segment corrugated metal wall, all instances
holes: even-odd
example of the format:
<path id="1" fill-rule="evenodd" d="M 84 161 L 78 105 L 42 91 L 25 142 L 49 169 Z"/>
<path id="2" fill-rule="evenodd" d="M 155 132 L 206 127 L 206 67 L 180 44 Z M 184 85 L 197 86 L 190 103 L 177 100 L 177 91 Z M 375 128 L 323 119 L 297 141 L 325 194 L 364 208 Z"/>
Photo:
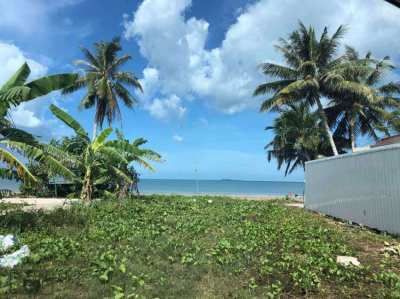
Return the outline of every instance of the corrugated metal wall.
<path id="1" fill-rule="evenodd" d="M 366 151 L 313 161 L 306 163 L 305 182 L 305 208 L 364 225 L 391 233 L 400 234 L 400 145 L 392 145 L 372 149 Z"/>

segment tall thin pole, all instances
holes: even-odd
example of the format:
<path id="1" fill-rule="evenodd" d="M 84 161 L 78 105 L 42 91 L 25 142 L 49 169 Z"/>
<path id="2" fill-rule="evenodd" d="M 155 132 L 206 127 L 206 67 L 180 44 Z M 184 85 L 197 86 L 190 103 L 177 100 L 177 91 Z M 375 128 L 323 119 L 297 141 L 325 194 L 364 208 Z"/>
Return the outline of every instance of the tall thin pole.
<path id="1" fill-rule="evenodd" d="M 53 179 L 54 187 L 55 196 L 57 199 L 57 190 L 56 179 L 54 175 Z"/>
<path id="2" fill-rule="evenodd" d="M 196 167 L 195 169 L 195 173 L 196 187 L 196 193 L 199 194 L 199 186 L 198 175 L 198 171 Z"/>

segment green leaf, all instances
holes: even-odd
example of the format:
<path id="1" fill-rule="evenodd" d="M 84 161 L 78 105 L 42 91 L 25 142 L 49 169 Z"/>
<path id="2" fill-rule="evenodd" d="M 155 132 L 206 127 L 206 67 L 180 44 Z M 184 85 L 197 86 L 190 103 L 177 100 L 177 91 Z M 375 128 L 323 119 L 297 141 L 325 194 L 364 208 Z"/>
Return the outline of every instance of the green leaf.
<path id="1" fill-rule="evenodd" d="M 0 92 L 4 92 L 10 89 L 10 88 L 23 85 L 27 79 L 31 71 L 27 63 L 24 63 L 10 79 L 1 87 Z"/>
<path id="2" fill-rule="evenodd" d="M 123 262 L 121 265 L 120 263 L 119 269 L 122 273 L 126 273 L 126 266 Z"/>
<path id="3" fill-rule="evenodd" d="M 52 104 L 50 107 L 51 112 L 59 119 L 65 123 L 66 125 L 74 130 L 76 134 L 83 138 L 85 140 L 89 142 L 90 140 L 87 133 L 79 123 L 66 112 L 56 106 Z"/>
<path id="4" fill-rule="evenodd" d="M 0 161 L 4 162 L 11 168 L 15 168 L 15 169 L 19 176 L 20 177 L 29 181 L 34 182 L 36 183 L 37 181 L 36 177 L 32 174 L 26 166 L 16 157 L 10 152 L 5 149 L 0 147 Z"/>
<path id="5" fill-rule="evenodd" d="M 24 98 L 20 101 L 25 101 L 33 99 L 39 97 L 43 96 L 53 91 L 58 90 L 69 87 L 69 86 L 73 85 L 76 80 L 77 80 L 78 76 L 77 74 L 58 74 L 56 75 L 46 76 L 26 84 L 26 87 L 30 88 L 30 93 Z"/>
<path id="6" fill-rule="evenodd" d="M 102 146 L 103 146 L 105 141 L 109 136 L 112 132 L 112 128 L 106 128 L 96 137 L 92 144 L 92 147 L 93 151 L 99 150 L 98 149 Z"/>

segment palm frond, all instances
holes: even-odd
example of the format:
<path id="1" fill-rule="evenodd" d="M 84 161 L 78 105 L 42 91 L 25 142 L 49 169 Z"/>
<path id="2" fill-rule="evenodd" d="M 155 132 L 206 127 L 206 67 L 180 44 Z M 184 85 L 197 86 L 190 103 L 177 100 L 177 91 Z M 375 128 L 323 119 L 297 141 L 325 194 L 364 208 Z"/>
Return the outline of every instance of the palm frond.
<path id="1" fill-rule="evenodd" d="M 132 58 L 130 55 L 123 55 L 123 56 L 116 59 L 112 62 L 110 67 L 109 68 L 110 70 L 117 71 L 119 68 L 121 66 Z"/>
<path id="2" fill-rule="evenodd" d="M 264 63 L 259 65 L 264 74 L 279 78 L 281 79 L 292 80 L 296 79 L 298 75 L 297 71 L 289 67 L 284 66 L 272 63 Z"/>
<path id="3" fill-rule="evenodd" d="M 59 119 L 65 124 L 69 127 L 73 129 L 77 135 L 78 135 L 85 140 L 88 141 L 90 140 L 87 133 L 79 123 L 67 113 L 53 104 L 50 107 L 50 109 L 54 116 L 55 116 Z"/>
<path id="4" fill-rule="evenodd" d="M 37 179 L 21 161 L 15 156 L 12 153 L 1 147 L 0 148 L 0 161 L 4 162 L 7 164 L 10 169 L 15 169 L 19 177 L 31 182 L 37 182 Z M 8 145 L 6 144 L 2 142 L 3 144 Z"/>
<path id="5" fill-rule="evenodd" d="M 139 81 L 133 73 L 129 72 L 116 72 L 115 75 L 116 80 L 122 83 L 124 83 L 134 87 L 142 92 L 143 92 L 143 89 Z"/>
<path id="6" fill-rule="evenodd" d="M 272 92 L 277 92 L 281 90 L 287 86 L 288 85 L 294 82 L 294 80 L 278 80 L 280 81 L 269 82 L 258 85 L 254 92 L 253 91 L 253 96 L 257 96 L 265 94 Z"/>
<path id="7" fill-rule="evenodd" d="M 100 147 L 104 146 L 105 141 L 109 136 L 112 132 L 112 129 L 110 128 L 106 128 L 99 134 L 96 137 L 92 144 L 92 147 L 94 151 L 98 150 Z"/>
<path id="8" fill-rule="evenodd" d="M 64 89 L 74 84 L 78 78 L 78 74 L 59 74 L 55 75 L 52 75 L 40 78 L 36 80 L 30 82 L 25 85 L 30 89 L 30 90 L 27 96 L 21 99 L 21 102 L 30 100 L 39 97 L 46 95 L 51 92 L 57 90 Z"/>
<path id="9" fill-rule="evenodd" d="M 0 89 L 0 93 L 4 92 L 10 89 L 11 88 L 24 85 L 26 81 L 29 76 L 31 71 L 27 63 L 25 62 L 14 74 Z"/>
<path id="10" fill-rule="evenodd" d="M 81 51 L 82 51 L 85 57 L 95 70 L 100 68 L 100 64 L 99 63 L 93 54 L 87 48 L 81 47 Z"/>
<path id="11" fill-rule="evenodd" d="M 123 86 L 117 82 L 114 87 L 115 90 L 118 97 L 123 100 L 124 104 L 129 108 L 133 107 L 133 106 L 137 101 L 131 95 L 127 89 Z"/>

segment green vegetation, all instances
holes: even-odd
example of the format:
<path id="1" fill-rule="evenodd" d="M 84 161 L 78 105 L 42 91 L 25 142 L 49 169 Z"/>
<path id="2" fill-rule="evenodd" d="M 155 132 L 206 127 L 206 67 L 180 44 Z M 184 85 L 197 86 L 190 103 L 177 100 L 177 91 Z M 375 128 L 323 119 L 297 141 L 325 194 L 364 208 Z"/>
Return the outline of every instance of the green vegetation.
<path id="1" fill-rule="evenodd" d="M 29 67 L 25 63 L 0 90 L 0 163 L 0 178 L 21 179 L 24 192 L 35 195 L 50 195 L 50 182 L 58 177 L 72 185 L 69 196 L 80 196 L 82 201 L 68 209 L 59 209 L 49 213 L 25 211 L 18 206 L 0 204 L 0 234 L 14 233 L 32 250 L 31 256 L 14 269 L 0 269 L 0 297 L 25 298 L 35 296 L 62 298 L 277 298 L 281 297 L 308 298 L 400 298 L 400 259 L 398 247 L 387 250 L 389 243 L 398 244 L 398 240 L 358 228 L 350 228 L 306 211 L 284 207 L 281 202 L 242 201 L 227 198 L 162 196 L 134 197 L 138 180 L 135 163 L 153 171 L 150 161 L 161 161 L 160 154 L 142 147 L 147 141 L 141 137 L 129 142 L 120 131 L 102 127 L 105 119 L 109 126 L 120 115 L 119 100 L 130 108 L 136 103 L 128 88 L 143 91 L 134 73 L 120 69 L 131 57 L 127 55 L 116 57 L 122 49 L 118 38 L 110 42 L 95 42 L 95 53 L 82 49 L 85 59 L 76 62 L 84 67 L 84 75 L 65 74 L 48 76 L 28 83 Z M 347 47 L 344 55 L 339 55 L 340 42 L 345 30 L 341 27 L 330 37 L 326 28 L 318 39 L 313 27 L 307 28 L 302 23 L 287 39 L 281 39 L 277 48 L 283 55 L 286 65 L 267 63 L 261 65 L 263 73 L 277 80 L 259 85 L 253 95 L 269 94 L 260 109 L 280 113 L 270 128 L 276 135 L 266 147 L 269 160 L 276 158 L 280 169 L 284 165 L 286 175 L 310 160 L 355 150 L 358 136 L 369 135 L 374 138 L 400 131 L 399 84 L 383 82 L 383 76 L 394 69 L 388 57 L 375 60 L 370 53 L 362 58 L 353 48 Z M 96 108 L 92 138 L 74 118 L 54 105 L 50 107 L 52 114 L 75 132 L 73 136 L 62 137 L 43 144 L 28 133 L 14 127 L 8 117 L 9 109 L 23 102 L 35 99 L 56 90 L 70 93 L 85 87 L 87 92 L 81 102 L 81 108 Z M 360 258 L 362 267 L 343 267 L 336 262 L 337 255 L 350 255 Z M 16 152 L 28 161 L 27 166 L 17 158 Z M 103 129 L 97 134 L 97 126 Z"/>
<path id="2" fill-rule="evenodd" d="M 120 70 L 123 65 L 131 59 L 130 55 L 124 55 L 118 58 L 117 55 L 122 49 L 119 38 L 115 38 L 110 42 L 99 42 L 94 44 L 96 50 L 95 54 L 91 53 L 87 48 L 81 48 L 86 60 L 78 60 L 74 63 L 84 67 L 85 74 L 77 79 L 73 85 L 64 89 L 62 93 L 71 93 L 83 88 L 88 89 L 79 106 L 85 109 L 95 107 L 96 111 L 94 119 L 92 140 L 95 138 L 97 131 L 97 125 L 102 126 L 105 118 L 107 119 L 109 126 L 116 117 L 120 117 L 120 111 L 118 101 L 119 98 L 127 107 L 132 108 L 136 101 L 129 91 L 124 85 L 143 91 L 139 81 L 132 72 Z"/>
<path id="3" fill-rule="evenodd" d="M 379 141 L 378 132 L 383 132 L 387 137 L 390 133 L 389 127 L 385 123 L 392 120 L 394 116 L 389 111 L 396 111 L 400 106 L 399 98 L 394 97 L 400 90 L 400 85 L 391 82 L 381 85 L 382 77 L 395 68 L 390 62 L 389 57 L 385 57 L 381 60 L 372 59 L 372 54 L 368 53 L 364 58 L 360 58 L 356 50 L 347 46 L 343 64 L 336 72 L 341 76 L 352 82 L 355 82 L 371 89 L 373 96 L 364 98 L 356 96 L 353 94 L 335 95 L 325 109 L 331 127 L 335 127 L 335 133 L 339 136 L 345 136 L 350 140 L 352 152 L 356 150 L 356 138 L 360 135 L 370 135 L 375 141 Z"/>
<path id="4" fill-rule="evenodd" d="M 68 177 L 68 171 L 57 161 L 53 159 L 46 154 L 45 145 L 40 145 L 31 134 L 19 129 L 13 127 L 11 122 L 6 118 L 10 108 L 24 102 L 36 99 L 56 90 L 60 90 L 69 86 L 76 80 L 77 75 L 73 74 L 60 74 L 43 77 L 30 82 L 26 83 L 31 71 L 28 65 L 25 62 L 17 71 L 0 89 L 0 162 L 5 162 L 8 168 L 0 168 L 0 177 L 11 179 L 23 179 L 35 183 L 37 180 L 21 161 L 10 151 L 4 148 L 5 146 L 24 155 L 29 159 L 38 161 L 47 165 L 48 169 L 55 170 Z"/>
<path id="5" fill-rule="evenodd" d="M 117 140 L 108 140 L 113 130 L 109 128 L 103 130 L 91 141 L 88 134 L 80 124 L 67 113 L 54 105 L 50 105 L 50 109 L 55 116 L 74 131 L 76 136 L 64 139 L 61 143 L 53 142 L 53 145 L 47 145 L 50 149 L 46 154 L 59 162 L 69 171 L 70 184 L 81 186 L 80 198 L 85 201 L 91 201 L 94 194 L 98 197 L 113 194 L 120 198 L 127 196 L 130 192 L 134 190 L 137 183 L 137 177 L 134 169 L 132 163 L 137 163 L 146 168 L 154 170 L 147 160 L 154 161 L 161 161 L 161 156 L 152 150 L 146 149 L 142 149 L 140 146 L 146 143 L 146 140 L 140 139 L 135 140 L 131 143 L 123 137 L 122 133 L 117 131 Z M 44 164 L 34 164 L 30 166 L 37 171 L 35 172 L 41 175 L 44 185 L 48 185 L 52 176 L 59 173 L 49 171 L 47 167 L 40 167 Z M 23 190 L 36 190 L 23 185 Z"/>
<path id="6" fill-rule="evenodd" d="M 308 161 L 317 159 L 321 153 L 329 155 L 331 151 L 325 134 L 321 126 L 315 126 L 319 121 L 319 116 L 317 112 L 311 112 L 308 105 L 302 104 L 292 104 L 285 108 L 280 108 L 280 116 L 275 119 L 272 126 L 266 128 L 266 130 L 272 130 L 274 137 L 272 141 L 265 147 L 268 154 L 268 162 L 274 157 L 278 163 L 278 170 L 285 164 L 285 175 L 290 173 L 299 166 L 303 166 Z"/>
<path id="7" fill-rule="evenodd" d="M 260 65 L 262 72 L 270 78 L 276 78 L 278 81 L 269 81 L 258 86 L 254 92 L 254 96 L 267 94 L 268 98 L 261 104 L 261 111 L 271 111 L 280 113 L 274 124 L 274 128 L 279 127 L 276 138 L 266 147 L 269 151 L 269 157 L 275 157 L 278 161 L 279 168 L 286 163 L 286 173 L 290 173 L 297 167 L 304 167 L 306 161 L 314 159 L 319 156 L 337 155 L 344 152 L 348 149 L 355 150 L 357 136 L 368 135 L 376 139 L 383 134 L 390 135 L 392 131 L 398 131 L 400 122 L 398 112 L 400 105 L 400 100 L 397 96 L 400 92 L 400 85 L 392 82 L 386 82 L 382 85 L 382 77 L 394 69 L 388 57 L 378 60 L 373 58 L 371 52 L 361 59 L 355 49 L 347 47 L 344 54 L 338 56 L 338 51 L 341 45 L 340 41 L 346 31 L 341 25 L 333 35 L 329 36 L 327 28 L 324 28 L 323 32 L 318 39 L 313 27 L 306 28 L 304 24 L 300 23 L 299 28 L 290 34 L 288 39 L 281 39 L 276 48 L 282 55 L 286 64 L 282 65 L 271 63 L 264 63 Z M 289 123 L 287 120 L 291 109 L 295 115 L 298 108 L 309 115 L 306 123 L 302 117 L 293 118 Z M 300 138 L 303 133 L 285 135 L 280 133 L 290 131 L 296 126 L 305 133 L 306 140 Z M 326 152 L 327 143 L 332 150 Z M 312 127 L 311 137 L 307 135 Z M 313 124 L 309 123 L 313 117 Z M 319 139 L 318 145 L 314 143 Z"/>
<path id="8" fill-rule="evenodd" d="M 97 123 L 102 127 L 105 117 L 110 124 L 120 113 L 117 99 L 121 99 L 127 107 L 132 107 L 135 100 L 123 84 L 142 90 L 139 82 L 133 73 L 121 70 L 121 66 L 131 59 L 130 55 L 116 56 L 122 49 L 118 38 L 112 41 L 95 43 L 96 52 L 95 56 L 87 49 L 81 49 L 88 61 L 78 60 L 76 64 L 85 66 L 86 75 L 78 77 L 74 74 L 66 74 L 47 76 L 25 84 L 31 70 L 26 63 L 0 88 L 0 162 L 5 162 L 7 167 L 0 169 L 0 178 L 22 180 L 21 190 L 28 195 L 45 196 L 54 195 L 50 190 L 50 181 L 60 178 L 70 186 L 64 189 L 63 195 L 76 196 L 80 189 L 80 199 L 91 201 L 94 194 L 97 198 L 107 193 L 121 198 L 137 191 L 138 175 L 135 170 L 133 162 L 153 171 L 155 170 L 147 161 L 161 161 L 161 156 L 152 150 L 140 148 L 147 140 L 140 138 L 129 142 L 120 131 L 116 131 L 117 139 L 108 140 L 113 130 L 107 127 L 97 136 Z M 10 108 L 19 104 L 45 95 L 53 91 L 62 89 L 63 93 L 69 93 L 87 87 L 87 92 L 81 103 L 82 108 L 96 107 L 96 111 L 93 136 L 92 141 L 82 126 L 67 113 L 53 105 L 50 108 L 53 114 L 74 131 L 75 136 L 51 140 L 48 144 L 38 142 L 31 134 L 13 127 L 8 118 L 8 112 Z M 28 168 L 13 153 L 17 153 L 28 160 Z"/>
<path id="9" fill-rule="evenodd" d="M 68 210 L 59 209 L 48 214 L 17 211 L 6 213 L 0 220 L 0 233 L 15 233 L 23 243 L 29 245 L 33 255 L 13 270 L 0 269 L 0 292 L 4 297 L 20 298 L 49 295 L 53 298 L 275 298 L 283 297 L 308 298 L 400 298 L 400 256 L 381 253 L 385 241 L 398 244 L 398 240 L 358 228 L 348 227 L 303 210 L 285 207 L 277 202 L 246 201 L 228 198 L 163 196 L 149 196 L 125 201 L 107 200 L 93 203 L 89 206 L 77 205 Z M 336 255 L 349 255 L 358 257 L 362 264 L 361 268 L 340 266 L 336 262 Z"/>

